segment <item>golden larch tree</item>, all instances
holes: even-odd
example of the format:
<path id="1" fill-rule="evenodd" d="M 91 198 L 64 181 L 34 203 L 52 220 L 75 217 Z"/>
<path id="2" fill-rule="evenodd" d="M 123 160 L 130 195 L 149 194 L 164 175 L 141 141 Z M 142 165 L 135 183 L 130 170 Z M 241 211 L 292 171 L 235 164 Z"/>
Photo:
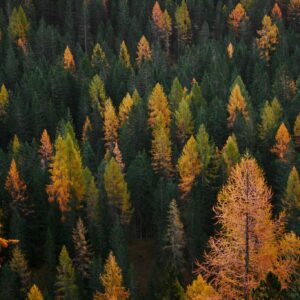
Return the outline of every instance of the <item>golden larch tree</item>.
<path id="1" fill-rule="evenodd" d="M 234 9 L 233 9 L 228 18 L 228 23 L 229 25 L 233 30 L 236 35 L 239 31 L 241 26 L 241 22 L 250 20 L 242 4 L 240 3 L 238 3 Z"/>
<path id="2" fill-rule="evenodd" d="M 7 90 L 4 84 L 2 84 L 0 92 L 0 119 L 3 119 L 7 114 L 7 112 L 6 112 L 9 100 L 9 95 Z"/>
<path id="3" fill-rule="evenodd" d="M 17 135 L 15 134 L 12 141 L 12 152 L 15 156 L 17 154 L 21 146 L 21 144 Z"/>
<path id="4" fill-rule="evenodd" d="M 285 160 L 287 152 L 288 152 L 291 140 L 291 138 L 287 128 L 286 127 L 284 123 L 282 123 L 278 129 L 275 137 L 275 141 L 276 141 L 275 145 L 271 148 L 271 152 L 275 154 L 279 159 L 284 160 Z"/>
<path id="5" fill-rule="evenodd" d="M 230 42 L 227 47 L 227 54 L 229 59 L 232 59 L 233 57 L 234 51 L 234 47 L 232 43 Z"/>
<path id="6" fill-rule="evenodd" d="M 44 168 L 49 161 L 53 154 L 53 147 L 50 138 L 46 129 L 44 129 L 42 135 L 41 135 L 39 151 L 38 151 L 42 158 L 41 164 L 42 162 L 42 167 Z"/>
<path id="7" fill-rule="evenodd" d="M 276 47 L 275 47 L 278 43 L 279 35 L 279 31 L 277 25 L 272 23 L 272 21 L 270 17 L 266 15 L 265 15 L 262 22 L 262 29 L 257 31 L 259 38 L 255 39 L 260 52 L 260 57 L 264 60 L 269 61 L 271 57 L 271 53 L 275 51 Z"/>
<path id="8" fill-rule="evenodd" d="M 197 143 L 194 137 L 195 136 L 191 136 L 184 147 L 181 155 L 178 161 L 177 168 L 180 177 L 179 188 L 182 194 L 182 198 L 186 198 L 191 191 L 193 185 L 197 177 L 200 173 L 201 169 L 201 164 L 197 147 Z"/>
<path id="9" fill-rule="evenodd" d="M 299 115 L 297 117 L 295 121 L 293 130 L 294 134 L 295 143 L 297 148 L 300 149 L 300 112 Z"/>
<path id="10" fill-rule="evenodd" d="M 238 111 L 240 113 L 241 113 L 244 118 L 247 119 L 249 118 L 249 114 L 248 112 L 246 100 L 242 94 L 241 89 L 238 83 L 236 83 L 231 92 L 227 109 L 229 116 L 227 120 L 228 120 L 228 128 L 232 128 L 236 119 Z"/>
<path id="11" fill-rule="evenodd" d="M 281 222 L 272 220 L 272 211 L 271 200 L 272 192 L 266 183 L 262 169 L 258 165 L 255 159 L 247 155 L 233 169 L 227 183 L 218 194 L 217 203 L 214 208 L 220 229 L 218 233 L 209 240 L 209 252 L 205 252 L 203 264 L 198 262 L 200 272 L 208 279 L 212 280 L 211 283 L 223 299 L 250 299 L 251 290 L 271 271 L 279 276 L 281 282 L 286 282 L 297 266 L 297 252 L 299 253 L 300 240 L 293 234 L 285 234 Z"/>
<path id="12" fill-rule="evenodd" d="M 121 124 L 123 124 L 125 123 L 132 108 L 134 104 L 133 100 L 130 94 L 128 92 L 124 98 L 123 98 L 121 103 L 119 107 L 119 119 Z"/>
<path id="13" fill-rule="evenodd" d="M 121 171 L 123 172 L 125 168 L 125 163 L 124 165 L 122 154 L 120 148 L 119 150 L 118 142 L 116 142 L 113 150 L 113 155 L 115 158 L 120 167 Z"/>
<path id="14" fill-rule="evenodd" d="M 38 287 L 34 284 L 29 291 L 27 295 L 27 299 L 25 300 L 44 300 L 44 298 L 41 292 Z"/>
<path id="15" fill-rule="evenodd" d="M 299 33 L 300 27 L 300 0 L 290 0 L 289 4 L 288 5 L 288 9 L 287 14 L 289 23 L 293 26 L 293 28 L 297 30 Z"/>
<path id="16" fill-rule="evenodd" d="M 141 66 L 142 62 L 145 61 L 150 61 L 152 58 L 152 52 L 148 41 L 144 35 L 143 35 L 140 40 L 137 47 L 137 59 L 136 57 L 137 65 L 140 66 Z"/>
<path id="17" fill-rule="evenodd" d="M 64 59 L 63 61 L 64 65 L 64 69 L 66 70 L 70 70 L 72 72 L 76 71 L 75 70 L 75 63 L 73 55 L 69 47 L 70 46 L 67 46 L 64 52 Z"/>
<path id="18" fill-rule="evenodd" d="M 100 281 L 104 288 L 104 293 L 100 293 L 98 290 L 95 294 L 93 300 L 125 300 L 129 298 L 130 294 L 128 290 L 123 286 L 123 280 L 122 271 L 119 266 L 117 262 L 115 257 L 111 251 L 105 263 L 104 270 L 103 274 L 100 275 Z"/>
<path id="19" fill-rule="evenodd" d="M 105 102 L 104 119 L 104 123 L 103 127 L 104 131 L 104 135 L 105 145 L 107 150 L 112 151 L 118 138 L 119 121 L 115 111 L 115 109 L 110 99 L 109 99 Z"/>

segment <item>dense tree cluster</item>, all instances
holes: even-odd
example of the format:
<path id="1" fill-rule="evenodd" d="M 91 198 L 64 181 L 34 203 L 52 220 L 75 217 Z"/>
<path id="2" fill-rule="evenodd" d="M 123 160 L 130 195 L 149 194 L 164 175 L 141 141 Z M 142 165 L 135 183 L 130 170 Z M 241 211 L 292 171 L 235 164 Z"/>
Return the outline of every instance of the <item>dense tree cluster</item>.
<path id="1" fill-rule="evenodd" d="M 127 299 L 140 300 L 299 299 L 300 291 L 300 59 L 300 0 L 294 0 L 76 0 L 0 0 L 0 299 L 123 300 Z"/>

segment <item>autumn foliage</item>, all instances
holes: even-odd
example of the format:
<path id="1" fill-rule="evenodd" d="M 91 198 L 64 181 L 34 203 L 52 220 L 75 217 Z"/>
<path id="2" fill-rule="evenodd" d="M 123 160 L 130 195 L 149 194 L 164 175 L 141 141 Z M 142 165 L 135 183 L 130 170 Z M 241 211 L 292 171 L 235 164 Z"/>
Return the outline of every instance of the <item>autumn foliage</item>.
<path id="1" fill-rule="evenodd" d="M 242 4 L 240 3 L 238 3 L 234 9 L 233 9 L 228 18 L 228 23 L 235 33 L 236 35 L 239 31 L 241 26 L 241 22 L 250 20 Z"/>
<path id="2" fill-rule="evenodd" d="M 75 71 L 75 63 L 72 52 L 71 51 L 69 47 L 70 46 L 67 46 L 64 52 L 64 61 L 63 59 L 64 68 L 65 70 L 69 70 L 73 72 Z"/>
<path id="3" fill-rule="evenodd" d="M 271 152 L 275 154 L 278 158 L 284 160 L 286 157 L 287 152 L 288 152 L 291 139 L 290 135 L 284 123 L 282 123 L 278 129 L 278 130 L 275 137 L 276 143 L 271 149 Z"/>
<path id="4" fill-rule="evenodd" d="M 150 61 L 152 58 L 152 52 L 148 41 L 144 35 L 143 35 L 140 40 L 137 47 L 137 56 L 136 60 L 139 67 L 141 65 L 143 61 Z"/>

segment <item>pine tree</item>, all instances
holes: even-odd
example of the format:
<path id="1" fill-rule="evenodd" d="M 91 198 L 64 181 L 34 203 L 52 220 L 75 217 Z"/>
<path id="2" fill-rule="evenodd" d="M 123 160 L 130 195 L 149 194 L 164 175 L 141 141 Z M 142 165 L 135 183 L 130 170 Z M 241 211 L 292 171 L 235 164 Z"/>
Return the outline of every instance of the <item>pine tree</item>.
<path id="1" fill-rule="evenodd" d="M 109 64 L 104 51 L 99 43 L 96 43 L 96 44 L 94 47 L 91 58 L 91 65 L 96 72 L 96 73 L 100 73 L 105 79 L 109 68 Z"/>
<path id="2" fill-rule="evenodd" d="M 53 149 L 50 138 L 46 129 L 44 129 L 41 137 L 40 142 L 39 154 L 41 155 L 42 159 L 41 164 L 42 162 L 42 168 L 44 169 L 51 158 L 53 154 Z"/>
<path id="3" fill-rule="evenodd" d="M 293 231 L 297 234 L 299 235 L 300 233 L 299 218 L 300 220 L 300 182 L 299 175 L 297 169 L 293 167 L 289 175 L 286 188 L 285 195 L 282 201 L 283 207 L 286 213 L 288 228 Z"/>
<path id="4" fill-rule="evenodd" d="M 15 273 L 16 273 L 18 278 L 20 282 L 20 291 L 21 295 L 25 296 L 30 287 L 31 275 L 27 262 L 24 255 L 19 248 L 20 247 L 17 247 L 13 249 L 12 253 L 12 257 L 10 261 L 10 269 Z"/>
<path id="5" fill-rule="evenodd" d="M 64 69 L 66 70 L 70 70 L 72 72 L 76 71 L 75 70 L 75 63 L 72 52 L 71 51 L 69 47 L 70 46 L 67 46 L 64 52 L 64 62 L 63 60 L 64 65 Z"/>
<path id="6" fill-rule="evenodd" d="M 294 127 L 293 132 L 294 130 L 294 135 L 295 143 L 298 149 L 300 149 L 300 114 L 299 114 L 296 119 L 294 125 Z"/>
<path id="7" fill-rule="evenodd" d="M 186 294 L 187 300 L 206 300 L 204 299 L 210 300 L 208 299 L 215 300 L 220 300 L 221 298 L 212 286 L 206 282 L 200 274 L 199 274 L 195 280 L 189 285 L 187 287 Z"/>
<path id="8" fill-rule="evenodd" d="M 104 126 L 103 124 L 104 131 L 104 135 L 105 145 L 107 150 L 112 151 L 118 138 L 119 121 L 115 111 L 115 109 L 113 105 L 111 100 L 110 99 L 105 102 L 104 119 Z"/>
<path id="9" fill-rule="evenodd" d="M 175 115 L 176 131 L 177 137 L 181 145 L 183 145 L 186 141 L 188 137 L 188 136 L 192 135 L 194 128 L 191 111 L 190 110 L 189 103 L 184 99 L 183 98 L 179 104 L 178 110 L 175 111 Z"/>
<path id="10" fill-rule="evenodd" d="M 238 3 L 234 9 L 233 9 L 228 18 L 228 23 L 230 27 L 231 28 L 232 28 L 234 33 L 237 35 L 238 35 L 241 29 L 241 26 L 243 22 L 248 22 L 249 18 L 242 4 L 240 3 Z"/>
<path id="11" fill-rule="evenodd" d="M 143 35 L 140 40 L 137 47 L 137 59 L 136 57 L 137 65 L 140 67 L 143 61 L 151 61 L 152 59 L 152 52 L 148 41 L 145 37 L 144 35 Z"/>
<path id="12" fill-rule="evenodd" d="M 9 101 L 9 95 L 7 90 L 4 84 L 2 84 L 0 92 L 0 120 L 2 120 L 6 117 L 7 113 L 7 108 Z"/>
<path id="13" fill-rule="evenodd" d="M 288 14 L 288 19 L 290 23 L 293 27 L 295 29 L 299 32 L 300 28 L 300 1 L 298 0 L 291 0 L 288 5 L 288 9 L 287 16 Z"/>
<path id="14" fill-rule="evenodd" d="M 120 48 L 119 57 L 122 63 L 125 68 L 130 69 L 132 68 L 131 63 L 130 55 L 128 51 L 127 47 L 125 43 L 125 41 L 122 41 Z"/>
<path id="15" fill-rule="evenodd" d="M 189 12 L 186 1 L 182 0 L 180 5 L 176 6 L 175 16 L 178 39 L 179 43 L 183 45 L 185 44 L 189 44 L 191 42 L 192 36 L 191 25 L 191 21 Z"/>
<path id="16" fill-rule="evenodd" d="M 229 136 L 222 150 L 222 159 L 225 165 L 226 172 L 227 176 L 229 175 L 233 166 L 239 161 L 240 157 L 240 155 L 237 142 L 235 137 L 236 136 L 232 135 L 230 136 Z"/>
<path id="17" fill-rule="evenodd" d="M 197 143 L 194 137 L 192 135 L 187 142 L 183 149 L 182 154 L 178 160 L 177 169 L 179 173 L 180 179 L 179 187 L 182 193 L 182 198 L 186 198 L 191 191 L 193 185 L 197 177 L 200 173 L 201 169 L 201 164 L 197 147 Z"/>
<path id="18" fill-rule="evenodd" d="M 276 155 L 279 159 L 284 160 L 286 159 L 286 156 L 290 148 L 291 137 L 284 123 L 282 123 L 279 128 L 277 132 L 275 137 L 276 143 L 271 149 L 270 151 Z"/>
<path id="19" fill-rule="evenodd" d="M 123 287 L 123 282 L 122 271 L 118 265 L 114 256 L 112 252 L 110 252 L 105 264 L 103 274 L 100 275 L 100 281 L 104 288 L 104 294 L 97 291 L 94 296 L 93 300 L 124 300 L 128 299 L 130 295 L 128 291 Z"/>
<path id="20" fill-rule="evenodd" d="M 25 53 L 27 52 L 26 48 L 28 31 L 29 31 L 30 25 L 22 6 L 17 7 L 19 8 L 14 8 L 10 17 L 9 16 L 9 21 L 8 30 L 13 39 L 16 40 L 18 46 L 22 48 Z"/>
<path id="21" fill-rule="evenodd" d="M 128 191 L 127 184 L 125 180 L 120 167 L 115 158 L 111 158 L 109 162 L 107 163 L 104 174 L 104 186 L 108 200 L 109 204 L 113 207 L 115 211 L 121 215 L 121 221 L 124 223 L 128 223 L 130 220 L 132 214 L 132 210 L 130 200 L 130 196 Z"/>
<path id="22" fill-rule="evenodd" d="M 89 87 L 89 95 L 91 100 L 91 104 L 93 109 L 100 112 L 102 114 L 103 114 L 107 97 L 104 84 L 102 80 L 98 74 L 96 74 L 92 79 L 90 84 Z"/>
<path id="23" fill-rule="evenodd" d="M 27 296 L 26 300 L 44 300 L 44 298 L 38 287 L 34 284 L 31 288 L 27 295 Z"/>
<path id="24" fill-rule="evenodd" d="M 69 256 L 69 254 L 65 246 L 63 246 L 59 256 L 59 263 L 57 267 L 57 274 L 55 286 L 56 299 L 70 300 L 74 300 L 78 299 L 78 288 L 76 284 L 75 273 L 74 266 L 73 268 L 72 262 Z"/>
<path id="25" fill-rule="evenodd" d="M 128 116 L 134 104 L 133 100 L 130 94 L 128 92 L 125 97 L 123 99 L 120 105 L 119 110 L 119 119 L 121 124 L 125 123 L 125 122 L 128 118 Z"/>
<path id="26" fill-rule="evenodd" d="M 182 268 L 184 263 L 184 259 L 185 237 L 183 223 L 181 222 L 180 215 L 175 199 L 170 202 L 167 221 L 167 228 L 165 238 L 164 250 L 168 253 L 168 258 L 171 265 L 176 271 L 180 271 Z"/>
<path id="27" fill-rule="evenodd" d="M 300 241 L 294 234 L 284 234 L 281 222 L 272 220 L 272 208 L 270 200 L 273 193 L 266 184 L 263 172 L 258 166 L 254 159 L 246 154 L 233 169 L 227 183 L 221 190 L 218 195 L 217 203 L 214 209 L 220 229 L 216 236 L 211 238 L 209 242 L 210 251 L 204 255 L 204 262 L 199 265 L 199 271 L 204 273 L 207 278 L 215 277 L 212 284 L 222 296 L 228 299 L 250 298 L 251 289 L 257 286 L 260 280 L 264 278 L 269 271 L 276 272 L 281 280 L 286 280 L 296 266 L 293 256 L 296 248 Z"/>
<path id="28" fill-rule="evenodd" d="M 90 244 L 89 243 L 86 236 L 87 235 L 87 231 L 80 217 L 77 222 L 76 226 L 73 230 L 73 232 L 72 237 L 75 249 L 75 259 L 74 259 L 77 270 L 81 277 L 86 279 L 90 277 L 91 266 L 93 259 L 93 255 Z"/>

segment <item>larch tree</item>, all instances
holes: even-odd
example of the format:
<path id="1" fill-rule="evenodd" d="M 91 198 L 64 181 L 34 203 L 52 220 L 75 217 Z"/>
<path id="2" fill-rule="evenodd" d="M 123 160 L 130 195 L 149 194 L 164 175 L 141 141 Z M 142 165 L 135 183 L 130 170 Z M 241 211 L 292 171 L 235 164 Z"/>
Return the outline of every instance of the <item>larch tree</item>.
<path id="1" fill-rule="evenodd" d="M 169 208 L 167 220 L 167 227 L 165 236 L 164 241 L 164 250 L 166 251 L 171 267 L 178 271 L 182 269 L 184 262 L 184 249 L 186 245 L 185 239 L 184 228 L 182 221 L 181 223 L 180 213 L 174 198 L 169 204 Z"/>
<path id="2" fill-rule="evenodd" d="M 295 121 L 293 130 L 294 134 L 295 143 L 297 148 L 300 149 L 300 112 L 299 115 L 297 117 Z"/>
<path id="3" fill-rule="evenodd" d="M 282 282 L 289 280 L 289 276 L 294 272 L 297 265 L 295 261 L 300 241 L 294 234 L 285 234 L 281 222 L 272 220 L 272 208 L 270 200 L 272 193 L 265 180 L 263 172 L 258 165 L 255 159 L 246 154 L 233 169 L 227 183 L 218 194 L 217 203 L 214 208 L 220 229 L 218 233 L 209 240 L 209 252 L 205 253 L 203 263 L 198 263 L 199 271 L 212 280 L 211 284 L 220 294 L 222 298 L 231 299 L 250 299 L 251 290 L 271 271 L 277 274 Z"/>
<path id="4" fill-rule="evenodd" d="M 131 64 L 131 60 L 129 52 L 125 43 L 123 40 L 120 46 L 119 59 L 120 59 L 122 63 L 125 68 L 130 69 L 132 68 Z"/>
<path id="5" fill-rule="evenodd" d="M 115 109 L 110 99 L 109 99 L 105 102 L 104 117 L 104 122 L 103 126 L 104 134 L 104 139 L 106 148 L 108 151 L 112 151 L 118 139 L 119 120 L 116 114 Z"/>
<path id="6" fill-rule="evenodd" d="M 24 296 L 26 295 L 30 287 L 31 277 L 31 273 L 29 268 L 28 263 L 24 255 L 21 250 L 17 247 L 13 249 L 12 253 L 12 257 L 9 264 L 11 270 L 15 273 L 16 273 L 20 283 L 20 293 L 23 297 Z"/>
<path id="7" fill-rule="evenodd" d="M 52 144 L 50 138 L 46 129 L 44 129 L 42 135 L 41 135 L 39 151 L 38 151 L 42 158 L 41 163 L 43 169 L 45 169 L 53 154 L 53 149 Z"/>
<path id="8" fill-rule="evenodd" d="M 93 130 L 93 128 L 89 117 L 87 115 L 83 126 L 82 133 L 82 141 L 84 142 L 88 141 L 90 137 Z"/>
<path id="9" fill-rule="evenodd" d="M 290 145 L 291 139 L 289 132 L 284 123 L 282 123 L 278 129 L 276 134 L 275 139 L 276 143 L 275 144 L 271 149 L 270 151 L 275 154 L 278 158 L 282 160 L 286 160 L 286 156 L 288 153 Z"/>
<path id="10" fill-rule="evenodd" d="M 128 118 L 130 112 L 134 104 L 133 100 L 130 94 L 128 92 L 124 98 L 123 98 L 119 107 L 119 114 L 118 112 L 120 123 L 123 124 L 124 124 Z"/>
<path id="11" fill-rule="evenodd" d="M 92 79 L 90 84 L 89 87 L 89 94 L 91 101 L 92 108 L 97 111 L 98 110 L 102 116 L 102 114 L 103 114 L 107 97 L 103 80 L 101 78 L 97 73 Z"/>
<path id="12" fill-rule="evenodd" d="M 282 202 L 286 215 L 288 228 L 293 231 L 297 234 L 299 235 L 300 233 L 300 226 L 299 222 L 300 218 L 300 182 L 299 175 L 297 169 L 293 167 L 289 175 L 285 192 Z"/>
<path id="13" fill-rule="evenodd" d="M 169 107 L 168 100 L 165 94 L 162 86 L 158 83 L 157 83 L 153 89 L 150 96 L 148 100 L 148 104 L 149 114 L 148 123 L 152 129 L 154 125 L 155 125 L 157 117 L 160 115 L 162 115 L 164 126 L 167 127 L 170 125 L 171 121 L 171 113 Z"/>
<path id="14" fill-rule="evenodd" d="M 9 101 L 9 95 L 7 90 L 4 84 L 2 84 L 0 92 L 0 120 L 2 120 L 6 117 L 7 113 L 7 109 Z"/>
<path id="15" fill-rule="evenodd" d="M 237 117 L 237 113 L 241 113 L 242 117 L 247 120 L 249 117 L 249 113 L 247 107 L 247 103 L 245 98 L 242 93 L 240 85 L 237 82 L 232 88 L 227 109 L 229 115 L 228 120 L 228 128 L 232 128 Z"/>
<path id="16" fill-rule="evenodd" d="M 277 43 L 278 45 L 279 35 L 279 31 L 277 25 L 272 23 L 272 21 L 270 17 L 266 15 L 265 15 L 262 22 L 262 29 L 257 31 L 259 38 L 255 39 L 260 52 L 260 57 L 268 62 L 271 58 L 271 54 L 275 51 L 276 47 L 275 47 Z"/>
<path id="17" fill-rule="evenodd" d="M 28 198 L 26 194 L 27 190 L 27 186 L 26 184 L 20 176 L 17 168 L 16 161 L 13 159 L 11 162 L 10 168 L 7 176 L 5 184 L 5 188 L 9 193 L 11 197 L 12 201 L 11 203 L 11 207 L 19 210 L 25 215 L 29 214 L 30 213 L 30 209 L 26 204 L 26 200 L 28 200 Z"/>
<path id="18" fill-rule="evenodd" d="M 26 48 L 27 41 L 27 37 L 30 26 L 29 22 L 25 13 L 21 5 L 17 8 L 14 8 L 10 17 L 9 16 L 9 21 L 8 30 L 13 39 L 16 40 L 17 45 L 22 48 L 25 53 L 27 52 L 27 46 Z"/>
<path id="19" fill-rule="evenodd" d="M 199 273 L 197 277 L 190 285 L 187 286 L 186 295 L 187 300 L 221 300 L 220 296 L 210 284 L 209 285 Z"/>
<path id="20" fill-rule="evenodd" d="M 234 51 L 234 47 L 232 43 L 230 42 L 227 47 L 227 54 L 229 59 L 232 59 L 233 57 Z"/>
<path id="21" fill-rule="evenodd" d="M 281 20 L 282 18 L 282 13 L 280 8 L 278 4 L 279 3 L 275 3 L 272 10 L 271 14 L 273 18 L 278 18 L 276 19 Z"/>
<path id="22" fill-rule="evenodd" d="M 125 163 L 124 165 L 122 154 L 119 148 L 118 143 L 119 142 L 116 142 L 113 150 L 113 155 L 117 163 L 118 163 L 120 167 L 122 172 L 123 172 L 125 168 Z"/>
<path id="23" fill-rule="evenodd" d="M 107 197 L 109 203 L 113 209 L 114 215 L 120 215 L 121 219 L 121 222 L 125 224 L 129 222 L 132 214 L 132 210 L 130 200 L 130 195 L 128 191 L 128 187 L 123 175 L 120 166 L 113 156 L 107 164 L 105 169 L 104 176 L 104 186 Z"/>
<path id="24" fill-rule="evenodd" d="M 287 10 L 288 19 L 289 23 L 294 27 L 292 28 L 296 29 L 299 33 L 300 29 L 300 1 L 298 0 L 291 0 L 288 5 L 288 12 Z"/>
<path id="25" fill-rule="evenodd" d="M 142 62 L 145 61 L 151 61 L 152 59 L 152 51 L 150 47 L 149 43 L 145 36 L 143 35 L 140 40 L 137 46 L 137 56 L 136 61 L 138 66 L 141 66 Z"/>
<path id="26" fill-rule="evenodd" d="M 177 169 L 180 177 L 179 188 L 182 194 L 182 198 L 184 199 L 188 196 L 192 189 L 192 187 L 197 177 L 200 173 L 201 169 L 201 164 L 197 147 L 197 143 L 194 137 L 195 136 L 191 136 L 184 147 L 181 155 L 178 160 Z"/>
<path id="27" fill-rule="evenodd" d="M 75 65 L 75 63 L 73 55 L 68 45 L 65 49 L 64 54 L 63 63 L 65 71 L 66 70 L 70 70 L 68 71 L 74 72 L 76 68 Z"/>
<path id="28" fill-rule="evenodd" d="M 109 68 L 109 64 L 104 51 L 99 43 L 96 43 L 96 45 L 94 47 L 91 58 L 91 65 L 94 70 L 98 73 L 105 77 L 107 72 Z"/>
<path id="29" fill-rule="evenodd" d="M 130 294 L 128 290 L 123 286 L 123 280 L 122 271 L 119 266 L 117 262 L 115 257 L 111 251 L 105 263 L 103 274 L 100 275 L 100 281 L 104 288 L 103 294 L 98 291 L 94 294 L 93 300 L 125 300 L 129 298 Z"/>
<path id="30" fill-rule="evenodd" d="M 78 300 L 78 288 L 76 284 L 75 270 L 73 266 L 72 261 L 70 257 L 66 247 L 63 246 L 59 256 L 59 262 L 57 268 L 57 273 L 55 285 L 55 289 L 56 299 L 73 300 Z"/>
<path id="31" fill-rule="evenodd" d="M 41 292 L 38 287 L 34 284 L 29 291 L 27 295 L 27 296 L 26 300 L 44 300 L 44 298 Z"/>
<path id="32" fill-rule="evenodd" d="M 249 19 L 245 10 L 242 4 L 240 3 L 238 3 L 234 9 L 233 9 L 228 18 L 228 22 L 230 29 L 231 27 L 233 31 L 237 36 L 240 31 L 242 21 L 243 22 L 247 22 Z"/>
<path id="33" fill-rule="evenodd" d="M 72 237 L 74 245 L 75 251 L 75 257 L 74 261 L 78 272 L 82 278 L 87 279 L 90 277 L 91 270 L 91 266 L 93 261 L 93 255 L 91 247 L 88 240 L 87 239 L 87 231 L 81 218 L 79 218 L 76 224 L 76 226 L 73 230 Z"/>
<path id="34" fill-rule="evenodd" d="M 233 166 L 239 161 L 240 157 L 239 149 L 238 146 L 235 135 L 230 135 L 232 136 L 229 136 L 222 150 L 222 159 L 224 164 L 225 172 L 227 175 L 228 177 L 230 173 Z"/>
<path id="35" fill-rule="evenodd" d="M 187 140 L 188 136 L 192 135 L 194 129 L 194 125 L 192 117 L 192 115 L 188 101 L 184 98 L 180 101 L 178 109 L 175 112 L 174 117 L 175 115 L 176 133 L 177 137 L 181 145 L 185 145 L 184 144 Z"/>
<path id="36" fill-rule="evenodd" d="M 191 21 L 189 12 L 186 1 L 182 0 L 180 5 L 177 5 L 175 13 L 176 29 L 177 27 L 178 42 L 183 45 L 185 44 L 189 44 L 191 42 L 192 36 L 191 25 Z"/>

